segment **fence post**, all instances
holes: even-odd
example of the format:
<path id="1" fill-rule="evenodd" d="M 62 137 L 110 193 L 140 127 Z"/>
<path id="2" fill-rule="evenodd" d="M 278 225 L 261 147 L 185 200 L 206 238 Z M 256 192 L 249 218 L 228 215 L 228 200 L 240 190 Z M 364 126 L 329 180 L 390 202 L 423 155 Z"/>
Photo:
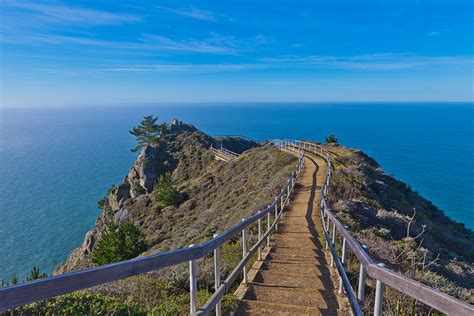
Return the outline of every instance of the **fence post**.
<path id="1" fill-rule="evenodd" d="M 190 284 L 190 314 L 193 315 L 196 311 L 197 288 L 197 266 L 195 260 L 190 260 L 192 261 L 189 261 Z M 194 247 L 196 245 L 192 244 L 188 246 L 190 247 Z"/>
<path id="2" fill-rule="evenodd" d="M 337 224 L 333 223 L 332 241 L 332 245 L 335 247 L 336 231 L 336 225 Z M 335 260 L 334 256 L 331 256 L 331 267 L 334 267 Z"/>
<path id="3" fill-rule="evenodd" d="M 326 212 L 325 210 L 327 218 L 326 230 L 328 237 L 330 233 L 330 221 L 329 214 L 327 214 L 327 210 Z M 329 248 L 328 240 L 326 240 L 326 250 L 330 249 Z"/>
<path id="4" fill-rule="evenodd" d="M 278 229 L 278 224 L 277 220 L 278 214 L 278 203 L 279 202 L 275 203 L 275 220 L 274 218 L 275 224 L 275 233 Z"/>
<path id="5" fill-rule="evenodd" d="M 364 267 L 362 263 L 360 263 L 359 278 L 358 284 L 357 299 L 358 299 L 360 304 L 362 304 L 364 300 L 365 292 L 365 286 L 366 272 Z M 367 252 L 367 246 L 363 245 L 362 244 L 362 248 Z"/>
<path id="6" fill-rule="evenodd" d="M 383 298 L 384 294 L 385 286 L 380 280 L 377 280 L 376 283 L 375 303 L 374 308 L 374 316 L 382 316 L 383 310 Z M 382 267 L 386 266 L 382 263 L 379 263 L 378 266 Z"/>
<path id="7" fill-rule="evenodd" d="M 271 223 L 270 222 L 270 218 L 271 214 L 270 216 L 271 211 L 269 210 L 267 214 L 267 232 L 271 231 L 270 230 Z M 270 246 L 270 234 L 268 234 L 267 237 L 267 246 Z"/>
<path id="8" fill-rule="evenodd" d="M 247 250 L 246 235 L 246 229 L 245 227 L 242 231 L 242 246 L 243 258 L 245 258 L 247 254 Z M 244 265 L 243 270 L 243 282 L 244 284 L 247 283 L 247 269 L 246 265 Z M 242 222 L 246 219 L 244 218 L 243 217 Z"/>
<path id="9" fill-rule="evenodd" d="M 260 217 L 258 220 L 258 242 L 260 242 L 262 238 L 262 222 Z M 259 246 L 258 249 L 258 260 L 261 260 L 261 254 L 262 246 Z M 262 213 L 260 212 L 262 211 L 258 211 L 258 214 Z"/>
<path id="10" fill-rule="evenodd" d="M 215 287 L 215 288 L 216 293 L 220 285 L 220 249 L 218 246 L 214 251 L 214 267 Z M 220 299 L 218 303 L 217 303 L 215 308 L 216 316 L 221 316 L 221 304 Z M 218 234 L 214 234 L 213 238 L 217 238 Z"/>
<path id="11" fill-rule="evenodd" d="M 341 261 L 343 269 L 345 268 L 346 262 L 346 241 L 345 237 L 343 237 L 342 250 Z M 343 280 L 341 276 L 339 286 L 339 294 L 343 293 Z M 346 228 L 348 227 L 346 226 L 345 226 Z"/>

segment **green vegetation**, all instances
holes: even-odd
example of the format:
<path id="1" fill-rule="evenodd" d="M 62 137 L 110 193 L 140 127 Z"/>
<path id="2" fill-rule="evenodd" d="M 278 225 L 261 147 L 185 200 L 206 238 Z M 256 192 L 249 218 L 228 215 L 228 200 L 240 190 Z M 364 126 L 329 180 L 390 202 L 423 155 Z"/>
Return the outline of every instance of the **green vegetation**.
<path id="1" fill-rule="evenodd" d="M 138 304 L 120 299 L 86 291 L 80 291 L 73 293 L 64 295 L 45 301 L 36 302 L 13 310 L 13 314 L 42 315 L 147 315 L 146 311 L 141 308 Z"/>
<path id="2" fill-rule="evenodd" d="M 108 189 L 107 194 L 104 198 L 101 199 L 97 202 L 98 206 L 99 209 L 103 209 L 108 195 L 112 192 L 115 187 L 115 185 L 113 185 Z"/>
<path id="3" fill-rule="evenodd" d="M 173 180 L 171 174 L 168 172 L 163 175 L 162 174 L 154 187 L 153 193 L 153 197 L 157 202 L 161 206 L 165 207 L 170 206 L 178 206 L 180 203 L 181 197 L 179 192 L 173 184 Z"/>
<path id="4" fill-rule="evenodd" d="M 147 244 L 145 241 L 144 235 L 140 228 L 133 223 L 127 222 L 128 223 L 123 223 L 118 226 L 113 223 L 109 223 L 107 231 L 98 243 L 92 254 L 92 262 L 96 265 L 102 265 L 134 258 L 147 249 Z"/>
<path id="5" fill-rule="evenodd" d="M 34 265 L 31 271 L 31 274 L 28 278 L 27 276 L 27 281 L 32 281 L 37 279 L 44 278 L 48 277 L 48 275 L 44 273 L 40 273 L 40 269 L 35 266 Z"/>
<path id="6" fill-rule="evenodd" d="M 330 144 L 333 143 L 337 144 L 338 142 L 338 140 L 332 132 L 328 137 L 325 138 L 325 140 L 326 144 Z"/>
<path id="7" fill-rule="evenodd" d="M 136 137 L 138 144 L 131 152 L 135 152 L 148 145 L 153 146 L 157 146 L 159 142 L 163 137 L 166 133 L 168 127 L 167 123 L 157 124 L 158 117 L 150 115 L 144 117 L 140 124 L 129 132 Z"/>

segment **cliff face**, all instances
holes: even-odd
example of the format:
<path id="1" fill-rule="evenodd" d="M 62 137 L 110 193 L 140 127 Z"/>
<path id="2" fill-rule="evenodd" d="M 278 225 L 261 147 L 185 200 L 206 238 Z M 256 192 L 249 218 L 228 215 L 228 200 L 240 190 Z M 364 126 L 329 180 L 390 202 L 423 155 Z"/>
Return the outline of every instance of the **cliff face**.
<path id="1" fill-rule="evenodd" d="M 474 288 L 474 233 L 462 224 L 454 222 L 435 206 L 405 184 L 384 173 L 377 162 L 360 151 L 334 146 L 327 146 L 333 157 L 334 169 L 329 195 L 329 199 L 332 210 L 341 222 L 347 225 L 361 243 L 368 246 L 371 257 L 380 262 L 384 262 L 392 268 L 420 281 L 467 301 L 474 302 L 472 294 L 468 289 Z"/>
<path id="2" fill-rule="evenodd" d="M 296 162 L 295 158 L 268 145 L 256 147 L 255 143 L 242 144 L 242 140 L 238 140 L 239 146 L 252 149 L 245 151 L 242 156 L 228 163 L 216 161 L 209 148 L 216 140 L 189 125 L 178 124 L 170 126 L 170 131 L 157 147 L 145 147 L 139 154 L 134 164 L 122 183 L 113 187 L 106 198 L 101 216 L 96 221 L 96 227 L 86 234 L 83 244 L 71 252 L 67 260 L 56 268 L 55 275 L 92 266 L 91 255 L 110 221 L 117 224 L 127 221 L 131 221 L 141 228 L 150 247 L 144 255 L 179 248 L 211 238 L 214 233 L 221 232 L 239 222 L 241 218 L 248 216 L 271 201 L 284 184 Z M 166 172 L 170 172 L 174 182 L 185 200 L 178 206 L 161 207 L 153 193 L 154 185 L 158 178 Z"/>

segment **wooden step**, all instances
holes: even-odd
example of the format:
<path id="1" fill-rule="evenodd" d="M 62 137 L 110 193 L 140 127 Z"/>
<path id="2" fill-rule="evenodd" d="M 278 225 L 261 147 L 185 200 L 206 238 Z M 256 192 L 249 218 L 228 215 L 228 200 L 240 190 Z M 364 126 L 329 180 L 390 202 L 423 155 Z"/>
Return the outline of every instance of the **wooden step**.
<path id="1" fill-rule="evenodd" d="M 289 304 L 282 304 L 270 302 L 257 301 L 249 300 L 243 300 L 236 311 L 236 315 L 275 315 L 282 316 L 305 315 L 321 315 L 321 311 L 315 307 L 308 307 Z"/>
<path id="2" fill-rule="evenodd" d="M 298 273 L 315 275 L 317 276 L 321 274 L 319 267 L 315 264 L 297 263 L 291 263 L 288 261 L 277 261 L 271 260 L 273 261 L 266 261 L 262 263 L 262 269 L 265 270 L 275 269 L 275 271 L 293 273 L 297 274 Z"/>
<path id="3" fill-rule="evenodd" d="M 249 300 L 271 302 L 282 304 L 288 304 L 309 307 L 316 307 L 318 306 L 327 308 L 324 300 L 320 292 L 316 289 L 309 289 L 287 286 L 278 286 L 272 285 L 251 283 L 247 292 L 244 297 L 244 299 Z"/>
<path id="4" fill-rule="evenodd" d="M 280 272 L 271 270 L 260 270 L 254 278 L 253 283 L 294 288 L 304 288 L 308 289 L 315 288 L 324 288 L 321 278 L 315 275 L 307 274 L 292 274 L 284 272 Z"/>

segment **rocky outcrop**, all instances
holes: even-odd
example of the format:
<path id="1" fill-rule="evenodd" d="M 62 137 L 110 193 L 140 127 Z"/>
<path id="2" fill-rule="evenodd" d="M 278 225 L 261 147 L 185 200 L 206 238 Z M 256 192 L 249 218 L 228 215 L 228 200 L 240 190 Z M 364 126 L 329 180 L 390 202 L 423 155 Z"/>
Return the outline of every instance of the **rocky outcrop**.
<path id="1" fill-rule="evenodd" d="M 87 233 L 81 246 L 72 251 L 66 261 L 55 269 L 55 274 L 67 272 L 90 267 L 92 254 L 97 243 L 107 228 L 108 223 L 113 222 L 117 224 L 131 220 L 144 231 L 148 243 L 152 246 L 150 251 L 155 252 L 181 246 L 183 242 L 202 235 L 204 227 L 214 220 L 220 220 L 214 227 L 225 226 L 235 218 L 218 213 L 226 209 L 226 203 L 231 197 L 240 203 L 236 205 L 259 206 L 251 203 L 250 195 L 246 200 L 244 192 L 234 190 L 243 187 L 248 179 L 267 179 L 273 175 L 283 183 L 283 178 L 280 174 L 288 173 L 286 163 L 294 158 L 270 147 L 248 152 L 259 161 L 252 161 L 244 154 L 240 163 L 226 165 L 215 161 L 209 148 L 215 140 L 192 126 L 176 120 L 168 127 L 167 133 L 156 147 L 147 146 L 139 153 L 132 167 L 122 183 L 114 186 L 106 197 L 102 214 L 96 219 L 96 227 Z M 166 172 L 170 172 L 184 199 L 180 206 L 163 208 L 154 198 L 153 189 L 157 179 Z M 252 201 L 260 203 L 266 202 L 267 191 L 262 191 L 261 195 L 252 196 Z M 274 192 L 279 183 L 270 181 L 270 187 Z M 262 169 L 256 176 L 251 173 L 258 168 Z M 272 163 L 279 163 L 276 174 Z M 276 160 L 279 155 L 284 155 L 285 159 Z M 263 161 L 267 168 L 258 167 Z M 195 226 L 202 221 L 205 225 Z M 200 218 L 199 222 L 192 218 Z M 228 179 L 233 176 L 232 182 Z"/>

